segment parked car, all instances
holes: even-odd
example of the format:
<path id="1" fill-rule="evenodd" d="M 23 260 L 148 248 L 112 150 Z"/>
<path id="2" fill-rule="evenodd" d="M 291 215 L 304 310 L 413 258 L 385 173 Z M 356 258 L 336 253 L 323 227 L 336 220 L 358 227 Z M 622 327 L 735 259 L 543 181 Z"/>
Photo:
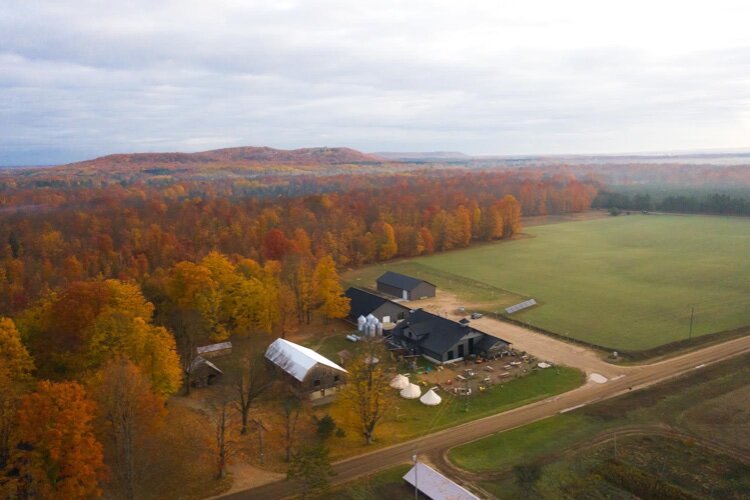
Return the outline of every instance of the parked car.
<path id="1" fill-rule="evenodd" d="M 471 319 L 478 319 L 484 316 L 483 315 L 483 314 L 476 312 L 475 312 L 470 315 Z"/>

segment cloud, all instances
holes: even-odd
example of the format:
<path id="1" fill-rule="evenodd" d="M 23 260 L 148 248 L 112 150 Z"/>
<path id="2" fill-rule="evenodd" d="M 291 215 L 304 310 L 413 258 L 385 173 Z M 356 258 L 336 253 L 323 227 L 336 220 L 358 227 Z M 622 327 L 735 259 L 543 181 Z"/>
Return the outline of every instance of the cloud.
<path id="1" fill-rule="evenodd" d="M 609 152 L 727 147 L 746 147 L 750 125 L 750 34 L 743 24 L 748 8 L 741 2 L 717 2 L 709 8 L 688 2 L 630 2 L 615 6 L 600 2 L 438 2 L 290 1 L 272 2 L 175 0 L 126 2 L 0 0 L 0 164 L 59 163 L 115 152 L 180 150 L 189 151 L 236 145 L 290 147 L 347 145 L 368 151 L 449 149 L 482 154 Z"/>

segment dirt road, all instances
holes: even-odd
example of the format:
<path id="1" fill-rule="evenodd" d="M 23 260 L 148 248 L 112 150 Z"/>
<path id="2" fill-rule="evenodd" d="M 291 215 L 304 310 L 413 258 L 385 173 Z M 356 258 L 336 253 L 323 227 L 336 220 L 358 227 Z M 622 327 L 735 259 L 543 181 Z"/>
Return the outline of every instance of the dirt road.
<path id="1" fill-rule="evenodd" d="M 435 455 L 457 445 L 472 441 L 493 433 L 514 428 L 575 408 L 613 397 L 626 392 L 651 385 L 670 378 L 743 353 L 750 353 L 750 337 L 744 337 L 706 348 L 653 364 L 629 368 L 621 374 L 601 384 L 589 383 L 575 390 L 522 407 L 471 422 L 403 443 L 335 463 L 334 468 L 337 474 L 332 480 L 336 483 L 344 483 L 394 465 L 410 461 L 413 454 Z M 281 499 L 295 494 L 295 486 L 283 480 L 229 495 L 223 498 L 236 499 Z"/>

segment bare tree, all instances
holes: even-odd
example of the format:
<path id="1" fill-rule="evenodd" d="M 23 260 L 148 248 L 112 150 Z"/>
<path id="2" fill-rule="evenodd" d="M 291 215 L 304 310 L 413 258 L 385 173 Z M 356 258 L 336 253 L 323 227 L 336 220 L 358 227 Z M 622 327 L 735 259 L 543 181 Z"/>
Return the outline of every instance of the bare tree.
<path id="1" fill-rule="evenodd" d="M 246 434 L 248 431 L 248 423 L 250 411 L 253 403 L 263 392 L 267 390 L 271 383 L 272 379 L 265 367 L 264 360 L 263 351 L 259 349 L 249 349 L 248 354 L 241 359 L 240 363 L 239 372 L 233 385 L 235 397 L 234 404 L 241 417 L 241 434 Z"/>
<path id="2" fill-rule="evenodd" d="M 152 392 L 150 382 L 133 363 L 126 358 L 115 358 L 102 368 L 93 378 L 90 385 L 91 392 L 97 403 L 99 416 L 103 423 L 102 427 L 111 445 L 115 466 L 113 470 L 118 483 L 126 499 L 136 498 L 136 488 L 139 475 L 136 470 L 136 464 L 138 460 L 139 446 L 145 436 L 154 432 L 165 416 L 164 399 Z"/>
<path id="3" fill-rule="evenodd" d="M 203 320 L 198 312 L 193 310 L 186 310 L 176 309 L 170 316 L 170 324 L 173 330 L 182 365 L 182 369 L 184 376 L 184 394 L 189 396 L 191 388 L 191 370 L 193 362 L 197 356 L 195 350 L 199 343 L 206 338 L 202 325 Z"/>
<path id="4" fill-rule="evenodd" d="M 284 417 L 285 443 L 285 459 L 288 463 L 292 457 L 292 450 L 295 442 L 296 436 L 297 425 L 302 408 L 300 401 L 293 394 L 288 394 L 282 401 L 282 409 Z"/>
<path id="5" fill-rule="evenodd" d="M 222 479 L 226 474 L 226 468 L 233 457 L 239 454 L 240 448 L 240 443 L 237 437 L 237 428 L 236 413 L 232 408 L 232 399 L 227 390 L 221 390 L 213 400 L 211 406 L 212 413 L 211 417 L 213 424 L 215 435 L 215 455 L 217 475 L 217 479 Z"/>

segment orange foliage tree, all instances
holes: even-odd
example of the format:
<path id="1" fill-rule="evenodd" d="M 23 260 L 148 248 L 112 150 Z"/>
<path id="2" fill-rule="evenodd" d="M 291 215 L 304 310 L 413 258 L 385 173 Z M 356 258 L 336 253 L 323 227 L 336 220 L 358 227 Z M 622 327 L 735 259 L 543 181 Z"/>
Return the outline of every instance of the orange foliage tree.
<path id="1" fill-rule="evenodd" d="M 17 496 L 63 499 L 95 497 L 101 495 L 100 481 L 105 480 L 105 469 L 101 445 L 94 435 L 92 422 L 95 416 L 95 404 L 87 398 L 84 388 L 76 382 L 57 382 L 41 381 L 35 392 L 23 397 L 18 412 L 18 435 L 21 443 L 14 463 L 18 471 L 18 479 L 15 484 Z"/>

